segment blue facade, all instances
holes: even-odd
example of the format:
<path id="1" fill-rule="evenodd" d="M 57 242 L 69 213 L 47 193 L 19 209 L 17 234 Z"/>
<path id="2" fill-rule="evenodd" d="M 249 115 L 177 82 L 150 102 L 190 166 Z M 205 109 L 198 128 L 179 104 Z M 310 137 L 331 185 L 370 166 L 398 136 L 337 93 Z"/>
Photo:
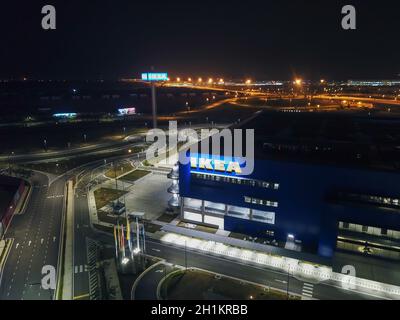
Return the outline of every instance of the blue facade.
<path id="1" fill-rule="evenodd" d="M 280 241 L 285 241 L 289 233 L 302 242 L 303 246 L 324 257 L 331 257 L 335 250 L 338 227 L 338 221 L 343 221 L 389 229 L 400 230 L 400 211 L 396 208 L 390 208 L 383 206 L 339 199 L 335 195 L 339 192 L 345 192 L 396 198 L 400 198 L 400 175 L 396 173 L 318 165 L 268 160 L 256 160 L 254 172 L 250 175 L 243 178 L 265 181 L 280 184 L 278 189 L 269 188 L 207 180 L 199 180 L 191 176 L 191 172 L 205 172 L 209 174 L 214 174 L 213 170 L 197 169 L 191 168 L 190 164 L 180 165 L 180 197 L 187 197 L 260 210 L 275 211 L 275 224 L 271 224 L 248 220 L 224 215 L 224 229 L 227 230 L 266 238 L 266 231 L 270 230 L 274 231 L 274 238 Z M 245 202 L 245 196 L 249 197 L 279 202 L 277 207 L 271 207 Z"/>

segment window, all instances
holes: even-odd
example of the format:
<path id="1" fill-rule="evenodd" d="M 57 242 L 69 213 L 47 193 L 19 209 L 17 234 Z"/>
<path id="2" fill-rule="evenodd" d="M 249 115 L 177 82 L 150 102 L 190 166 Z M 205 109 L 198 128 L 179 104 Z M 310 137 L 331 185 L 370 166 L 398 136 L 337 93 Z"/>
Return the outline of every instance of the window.
<path id="1" fill-rule="evenodd" d="M 184 198 L 184 207 L 187 208 L 196 210 L 201 211 L 202 209 L 202 200 L 195 199 L 191 198 Z"/>
<path id="2" fill-rule="evenodd" d="M 228 205 L 227 210 L 228 208 L 228 215 L 232 216 L 236 216 L 242 218 L 249 219 L 250 211 L 250 210 L 251 209 L 242 207 L 236 206 Z"/>
<path id="3" fill-rule="evenodd" d="M 209 216 L 205 215 L 204 218 L 204 223 L 206 223 L 212 225 L 218 226 L 219 229 L 224 229 L 224 218 L 215 217 L 213 216 Z"/>
<path id="4" fill-rule="evenodd" d="M 273 212 L 257 210 L 253 209 L 252 212 L 252 218 L 253 220 L 271 224 L 275 224 L 275 213 Z"/>
<path id="5" fill-rule="evenodd" d="M 347 222 L 343 222 L 343 229 L 349 229 L 349 223 Z"/>
<path id="6" fill-rule="evenodd" d="M 273 237 L 274 235 L 274 231 L 270 230 L 266 230 L 266 232 L 265 232 L 267 236 Z"/>
<path id="7" fill-rule="evenodd" d="M 385 228 L 381 228 L 381 235 L 387 235 L 388 231 L 387 233 L 388 230 Z"/>
<path id="8" fill-rule="evenodd" d="M 245 195 L 244 200 L 246 203 L 250 203 L 258 205 L 269 206 L 274 207 L 278 207 L 278 202 L 274 201 L 260 199 L 248 197 L 246 196 Z"/>
<path id="9" fill-rule="evenodd" d="M 368 226 L 362 226 L 362 232 L 366 232 L 367 234 L 368 230 Z"/>
<path id="10" fill-rule="evenodd" d="M 202 215 L 200 214 L 189 212 L 184 211 L 184 219 L 197 222 L 202 222 Z"/>
<path id="11" fill-rule="evenodd" d="M 207 212 L 221 214 L 225 214 L 225 209 L 226 205 L 221 203 L 216 203 L 208 201 L 204 201 L 204 211 Z"/>

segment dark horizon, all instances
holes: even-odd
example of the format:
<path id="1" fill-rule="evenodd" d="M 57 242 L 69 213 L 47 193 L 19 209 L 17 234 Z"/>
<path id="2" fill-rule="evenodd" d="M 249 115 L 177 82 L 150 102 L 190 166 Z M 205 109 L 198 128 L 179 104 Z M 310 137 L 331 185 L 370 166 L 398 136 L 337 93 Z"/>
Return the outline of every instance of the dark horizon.
<path id="1" fill-rule="evenodd" d="M 222 76 L 228 78 L 249 78 L 263 80 L 288 80 L 298 77 L 313 80 L 322 78 L 332 80 L 363 79 L 398 79 L 400 72 L 398 31 L 399 5 L 391 1 L 327 1 L 323 2 L 312 0 L 302 4 L 298 1 L 249 1 L 244 4 L 237 1 L 190 3 L 179 1 L 164 3 L 135 3 L 123 0 L 117 1 L 100 0 L 93 4 L 72 0 L 67 3 L 59 1 L 19 1 L 3 4 L 0 17 L 0 34 L 4 46 L 0 53 L 0 78 L 5 79 L 88 79 L 104 79 L 137 78 L 142 71 L 148 71 L 152 65 L 157 70 L 166 71 L 173 76 L 187 77 L 192 76 Z M 340 28 L 341 9 L 344 4 L 353 4 L 357 10 L 357 30 L 346 31 Z M 52 31 L 41 30 L 41 7 L 46 4 L 55 5 L 57 12 L 57 29 Z"/>

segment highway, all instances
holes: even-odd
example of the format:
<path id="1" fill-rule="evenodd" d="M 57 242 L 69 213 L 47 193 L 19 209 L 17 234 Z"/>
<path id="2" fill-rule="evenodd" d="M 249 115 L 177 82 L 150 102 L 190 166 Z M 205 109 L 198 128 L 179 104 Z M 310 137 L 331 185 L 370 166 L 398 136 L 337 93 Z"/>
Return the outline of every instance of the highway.
<path id="1" fill-rule="evenodd" d="M 63 207 L 65 186 L 65 179 L 61 177 L 55 181 L 49 186 L 47 176 L 35 172 L 32 178 L 32 192 L 30 200 L 24 213 L 20 215 L 15 215 L 11 224 L 6 234 L 6 238 L 14 238 L 13 246 L 10 252 L 1 277 L 0 288 L 0 300 L 13 299 L 38 299 L 43 300 L 53 299 L 53 292 L 48 290 L 41 289 L 42 269 L 44 265 L 50 265 L 57 268 L 60 236 L 60 225 Z"/>

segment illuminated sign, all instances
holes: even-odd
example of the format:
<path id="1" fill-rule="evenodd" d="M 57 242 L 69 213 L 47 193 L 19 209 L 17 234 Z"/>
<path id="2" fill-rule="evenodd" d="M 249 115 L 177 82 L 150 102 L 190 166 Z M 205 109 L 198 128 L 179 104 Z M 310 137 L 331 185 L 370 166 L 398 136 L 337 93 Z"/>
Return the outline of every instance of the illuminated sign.
<path id="1" fill-rule="evenodd" d="M 129 107 L 131 108 L 119 108 L 118 110 L 118 114 L 122 116 L 128 115 L 132 115 L 136 114 L 136 109 L 133 107 Z"/>
<path id="2" fill-rule="evenodd" d="M 200 169 L 223 172 L 240 174 L 242 171 L 239 162 L 235 161 L 228 161 L 216 159 L 202 158 L 190 157 L 191 168 Z"/>
<path id="3" fill-rule="evenodd" d="M 54 116 L 52 117 L 61 118 L 73 118 L 77 116 L 77 113 L 57 113 L 52 115 Z"/>
<path id="4" fill-rule="evenodd" d="M 168 74 L 166 73 L 157 73 L 149 72 L 147 73 L 142 73 L 141 78 L 145 81 L 167 81 L 168 79 Z"/>

